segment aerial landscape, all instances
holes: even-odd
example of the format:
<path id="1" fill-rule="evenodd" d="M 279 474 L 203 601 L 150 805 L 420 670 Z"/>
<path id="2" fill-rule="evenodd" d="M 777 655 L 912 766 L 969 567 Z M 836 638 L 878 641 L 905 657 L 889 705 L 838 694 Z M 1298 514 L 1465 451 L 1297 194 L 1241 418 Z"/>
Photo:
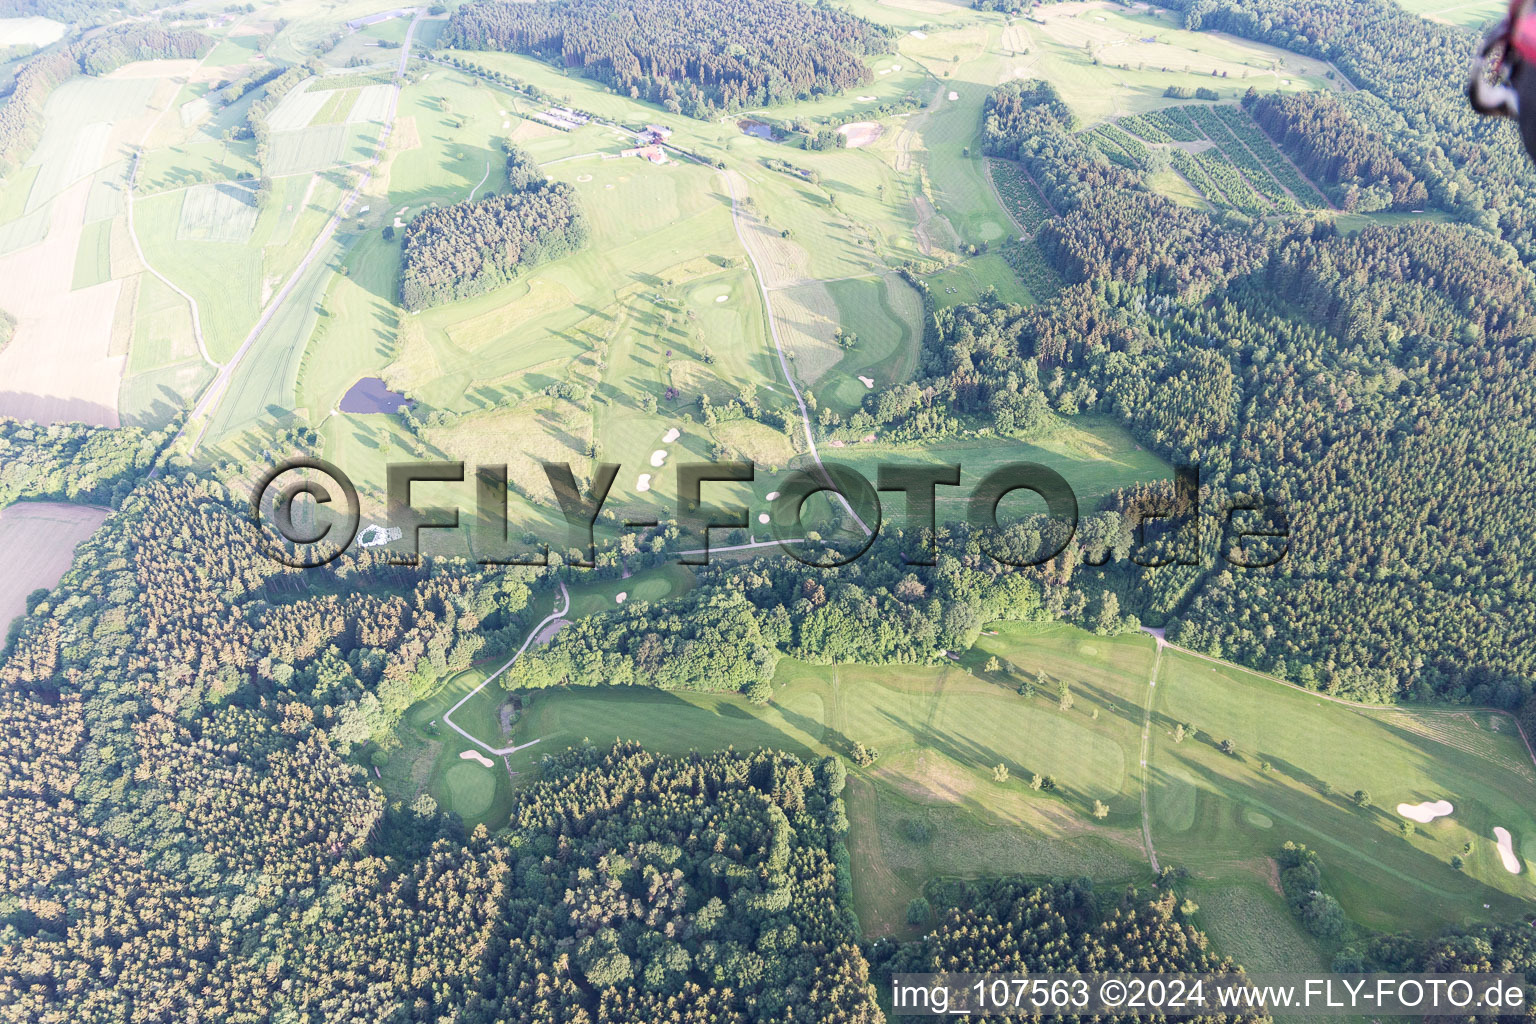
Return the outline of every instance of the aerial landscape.
<path id="1" fill-rule="evenodd" d="M 1536 171 L 1517 126 L 1468 106 L 1467 67 L 1499 19 L 1533 5 L 1484 0 L 469 0 L 399 8 L 397 0 L 0 0 L 0 972 L 0 1021 L 875 1022 L 902 1015 L 899 978 L 937 974 L 1536 975 Z M 1494 84 L 1531 79 L 1508 23 Z M 1291 1019 L 1274 1005 L 1171 1015 Z"/>

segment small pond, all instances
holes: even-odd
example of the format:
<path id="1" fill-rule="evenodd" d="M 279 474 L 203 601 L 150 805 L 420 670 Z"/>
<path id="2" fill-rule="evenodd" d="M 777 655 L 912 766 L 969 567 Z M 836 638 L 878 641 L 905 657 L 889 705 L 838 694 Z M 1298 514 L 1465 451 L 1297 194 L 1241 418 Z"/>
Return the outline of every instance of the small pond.
<path id="1" fill-rule="evenodd" d="M 343 413 L 394 413 L 403 407 L 413 404 L 411 400 L 400 394 L 390 390 L 380 378 L 368 377 L 360 380 L 351 387 L 342 398 L 339 408 Z"/>

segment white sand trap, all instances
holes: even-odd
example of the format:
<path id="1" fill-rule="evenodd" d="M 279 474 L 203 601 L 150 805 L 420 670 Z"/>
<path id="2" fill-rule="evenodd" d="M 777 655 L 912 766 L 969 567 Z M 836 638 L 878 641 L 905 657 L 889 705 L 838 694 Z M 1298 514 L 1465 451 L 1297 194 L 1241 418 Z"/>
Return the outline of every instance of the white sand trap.
<path id="1" fill-rule="evenodd" d="M 506 117 L 508 112 L 505 110 L 499 110 L 499 115 L 505 117 Z"/>
<path id="2" fill-rule="evenodd" d="M 869 102 L 874 101 L 878 98 L 874 96 L 861 95 L 857 97 L 857 100 L 861 102 Z"/>
<path id="3" fill-rule="evenodd" d="M 878 72 L 879 75 L 886 75 L 891 73 L 891 69 L 883 69 Z"/>
<path id="4" fill-rule="evenodd" d="M 766 513 L 761 513 L 758 518 L 759 523 L 766 525 L 770 522 L 770 515 Z"/>
<path id="5" fill-rule="evenodd" d="M 835 440 L 830 442 L 830 446 L 834 448 L 841 448 L 845 446 L 845 442 L 841 440 Z"/>
<path id="6" fill-rule="evenodd" d="M 605 189 L 610 190 L 614 188 L 615 186 L 611 183 L 605 185 Z"/>
<path id="7" fill-rule="evenodd" d="M 503 131 L 504 131 L 510 128 L 510 120 L 504 120 L 501 127 Z"/>
<path id="8" fill-rule="evenodd" d="M 767 494 L 766 500 L 771 501 L 777 500 L 780 496 L 780 492 L 776 491 L 772 491 Z"/>
<path id="9" fill-rule="evenodd" d="M 405 227 L 405 224 L 399 216 L 393 218 L 393 227 L 396 229 L 401 229 Z"/>
<path id="10" fill-rule="evenodd" d="M 663 449 L 659 449 L 653 452 L 650 462 L 653 467 L 660 468 L 664 463 L 668 455 L 667 451 Z"/>
<path id="11" fill-rule="evenodd" d="M 577 176 L 576 181 L 579 183 L 589 182 L 593 180 L 593 176 L 590 174 L 582 174 Z"/>
<path id="12" fill-rule="evenodd" d="M 667 431 L 663 438 L 664 443 L 670 444 L 676 442 L 681 437 L 679 428 L 673 427 Z"/>
<path id="13" fill-rule="evenodd" d="M 909 33 L 914 39 L 926 39 L 926 33 L 920 30 L 914 30 Z"/>
<path id="14" fill-rule="evenodd" d="M 623 604 L 627 598 L 627 592 L 619 592 L 615 597 L 616 604 Z"/>
<path id="15" fill-rule="evenodd" d="M 725 293 L 718 296 L 713 300 L 717 303 L 723 303 L 727 301 L 729 297 L 729 293 Z"/>
<path id="16" fill-rule="evenodd" d="M 1397 804 L 1397 812 L 1404 817 L 1420 823 L 1430 823 L 1438 817 L 1449 816 L 1453 813 L 1454 807 L 1449 801 L 1443 800 L 1427 801 L 1412 805 L 1404 803 Z"/>
<path id="17" fill-rule="evenodd" d="M 650 483 L 652 476 L 651 474 L 640 474 L 637 481 L 637 491 L 642 493 L 650 491 Z"/>
<path id="18" fill-rule="evenodd" d="M 489 768 L 494 766 L 493 762 L 478 752 L 473 750 L 464 750 L 460 756 L 462 760 L 471 760 L 476 761 L 484 767 Z"/>
<path id="19" fill-rule="evenodd" d="M 958 96 L 958 92 L 952 90 L 948 92 L 948 97 L 949 101 L 957 101 L 959 97 Z"/>
<path id="20" fill-rule="evenodd" d="M 401 208 L 397 211 L 396 216 L 404 216 L 407 211 L 408 211 L 409 207 L 407 206 Z"/>
<path id="21" fill-rule="evenodd" d="M 875 122 L 867 121 L 846 124 L 838 128 L 838 132 L 845 137 L 847 148 L 861 148 L 867 146 L 879 138 L 883 131 L 882 126 Z"/>
<path id="22" fill-rule="evenodd" d="M 1503 827 L 1495 827 L 1493 831 L 1497 842 L 1498 850 L 1504 867 L 1510 874 L 1519 874 L 1521 870 L 1520 862 L 1513 851 L 1512 837 L 1508 830 Z"/>
<path id="23" fill-rule="evenodd" d="M 860 375 L 857 379 L 868 389 L 872 389 L 875 383 L 873 379 L 866 376 Z"/>
<path id="24" fill-rule="evenodd" d="M 902 65 L 898 64 L 893 64 L 890 70 L 894 72 L 898 72 L 902 70 Z"/>

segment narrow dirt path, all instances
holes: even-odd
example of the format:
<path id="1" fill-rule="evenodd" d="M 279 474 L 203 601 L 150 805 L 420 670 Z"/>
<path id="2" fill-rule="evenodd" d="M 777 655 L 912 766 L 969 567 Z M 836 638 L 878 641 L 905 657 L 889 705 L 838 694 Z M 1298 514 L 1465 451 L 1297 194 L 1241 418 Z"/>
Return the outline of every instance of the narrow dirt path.
<path id="1" fill-rule="evenodd" d="M 443 721 L 463 737 L 490 754 L 503 757 L 538 743 L 541 737 L 523 744 L 500 748 L 493 748 L 465 730 L 451 719 L 451 715 L 510 668 L 544 630 L 551 624 L 569 612 L 570 596 L 566 586 L 562 581 L 559 585 L 563 604 L 560 608 L 552 612 L 531 629 L 518 651 L 494 673 L 488 677 L 451 707 L 443 716 Z"/>
<path id="2" fill-rule="evenodd" d="M 1157 678 L 1163 650 L 1167 643 L 1161 635 L 1155 634 L 1156 652 L 1148 683 L 1141 740 L 1140 764 L 1141 770 L 1141 806 L 1142 830 L 1145 850 L 1154 873 L 1161 873 L 1151 834 L 1149 804 L 1149 777 L 1150 731 Z"/>

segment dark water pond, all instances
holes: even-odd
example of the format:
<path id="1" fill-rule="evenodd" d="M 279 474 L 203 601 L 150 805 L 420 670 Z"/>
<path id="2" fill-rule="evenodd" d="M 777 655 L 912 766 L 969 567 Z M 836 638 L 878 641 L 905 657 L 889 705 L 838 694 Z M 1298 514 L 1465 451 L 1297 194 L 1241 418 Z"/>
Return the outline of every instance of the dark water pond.
<path id="1" fill-rule="evenodd" d="M 738 127 L 743 133 L 769 141 L 779 141 L 781 137 L 771 125 L 755 120 L 748 119 L 738 121 Z"/>
<path id="2" fill-rule="evenodd" d="M 413 404 L 408 398 L 387 388 L 380 378 L 368 377 L 360 380 L 351 387 L 342 398 L 339 408 L 343 413 L 394 413 L 402 407 Z"/>

